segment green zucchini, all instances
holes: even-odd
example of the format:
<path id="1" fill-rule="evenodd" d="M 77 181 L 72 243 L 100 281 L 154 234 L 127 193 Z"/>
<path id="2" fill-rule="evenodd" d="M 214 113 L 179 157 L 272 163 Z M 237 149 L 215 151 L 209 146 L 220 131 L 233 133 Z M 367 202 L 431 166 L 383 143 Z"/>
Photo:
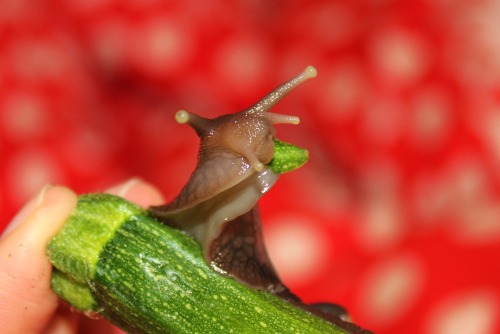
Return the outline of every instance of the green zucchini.
<path id="1" fill-rule="evenodd" d="M 184 232 L 167 227 L 148 216 L 147 212 L 121 198 L 106 194 L 80 195 L 77 207 L 62 229 L 49 243 L 47 248 L 50 259 L 55 268 L 52 279 L 52 289 L 75 308 L 84 312 L 100 314 L 129 333 L 347 333 L 343 330 L 268 293 L 247 288 L 233 279 L 221 276 L 209 269 L 203 258 L 200 246 Z"/>
<path id="2" fill-rule="evenodd" d="M 152 217 L 170 217 L 171 221 L 185 227 L 207 249 L 222 230 L 221 224 L 254 210 L 258 200 L 274 183 L 280 174 L 296 169 L 307 161 L 308 153 L 304 149 L 275 140 L 273 146 L 269 139 L 275 136 L 274 124 L 298 124 L 299 117 L 275 114 L 268 112 L 278 101 L 305 80 L 316 76 L 316 70 L 311 65 L 300 74 L 279 86 L 250 108 L 237 113 L 209 120 L 185 111 L 176 113 L 177 122 L 192 125 L 201 139 L 198 167 L 176 200 L 165 206 L 153 207 L 146 211 L 120 197 L 104 194 L 80 195 L 77 207 L 61 230 L 47 245 L 47 252 L 54 267 L 51 284 L 54 291 L 77 310 L 103 316 L 129 333 L 252 333 L 365 333 L 355 325 L 350 326 L 341 321 L 330 323 L 267 292 L 250 288 L 234 279 L 221 275 L 209 267 L 199 244 L 190 235 L 160 223 Z M 257 227 L 250 228 L 255 245 L 260 221 L 252 218 Z M 266 169 L 260 159 L 268 162 L 270 153 L 272 158 Z M 259 259 L 267 266 L 267 261 L 261 253 Z"/>

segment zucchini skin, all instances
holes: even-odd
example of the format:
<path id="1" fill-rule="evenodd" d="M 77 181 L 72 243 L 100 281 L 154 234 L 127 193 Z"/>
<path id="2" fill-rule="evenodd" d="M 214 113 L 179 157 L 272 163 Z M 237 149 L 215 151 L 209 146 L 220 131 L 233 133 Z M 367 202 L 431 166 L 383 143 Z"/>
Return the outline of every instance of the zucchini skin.
<path id="1" fill-rule="evenodd" d="M 281 174 L 289 172 L 297 169 L 304 165 L 308 161 L 309 157 L 309 152 L 305 149 L 299 147 L 289 143 L 284 142 L 279 140 L 274 140 L 274 150 L 273 159 L 267 165 L 273 172 L 277 174 Z"/>
<path id="2" fill-rule="evenodd" d="M 47 250 L 49 257 L 55 268 L 52 280 L 52 288 L 62 298 L 81 311 L 100 314 L 129 333 L 347 333 L 346 331 L 292 305 L 267 292 L 252 290 L 232 279 L 217 274 L 206 265 L 199 245 L 185 233 L 165 226 L 148 216 L 144 210 L 116 196 L 104 194 L 80 195 L 77 207 L 60 232 L 48 243 Z"/>

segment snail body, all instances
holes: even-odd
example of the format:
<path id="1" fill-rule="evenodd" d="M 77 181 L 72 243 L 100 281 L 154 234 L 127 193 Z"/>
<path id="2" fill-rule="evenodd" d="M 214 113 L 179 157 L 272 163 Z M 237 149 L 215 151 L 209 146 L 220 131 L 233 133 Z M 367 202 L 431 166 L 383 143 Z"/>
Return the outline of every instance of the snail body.
<path id="1" fill-rule="evenodd" d="M 276 124 L 299 124 L 299 117 L 273 113 L 269 110 L 285 96 L 303 82 L 317 75 L 316 69 L 310 65 L 300 74 L 280 85 L 251 107 L 236 113 L 224 115 L 213 119 L 207 119 L 184 110 L 177 111 L 175 118 L 178 123 L 190 125 L 201 139 L 197 166 L 178 196 L 168 204 L 149 208 L 149 213 L 165 224 L 184 230 L 200 243 L 205 260 L 211 269 L 222 275 L 231 277 L 254 289 L 268 291 L 293 304 L 309 311 L 345 329 L 350 333 L 368 333 L 351 323 L 343 321 L 340 317 L 344 315 L 345 309 L 334 304 L 306 305 L 282 283 L 274 268 L 265 248 L 257 202 L 274 184 L 282 173 L 297 168 L 306 161 L 295 162 L 295 167 L 287 167 L 277 173 L 271 167 L 276 148 L 291 144 L 276 142 Z"/>
<path id="2" fill-rule="evenodd" d="M 283 291 L 284 287 L 275 273 L 264 247 L 260 220 L 256 206 L 261 196 L 271 188 L 279 176 L 266 166 L 273 158 L 276 135 L 275 124 L 299 124 L 299 117 L 277 114 L 269 111 L 272 107 L 301 83 L 316 76 L 316 68 L 309 66 L 300 74 L 280 85 L 251 107 L 236 113 L 224 115 L 213 119 L 207 119 L 184 110 L 178 111 L 175 117 L 178 123 L 190 125 L 196 132 L 200 139 L 200 145 L 197 167 L 178 196 L 169 204 L 149 208 L 150 213 L 164 223 L 184 230 L 190 234 L 201 244 L 206 262 L 212 269 L 221 274 L 230 276 L 254 288 L 274 292 Z M 246 253 L 241 253 L 242 245 L 225 242 L 237 238 L 247 241 L 245 245 Z M 233 228 L 240 224 L 251 228 Z M 223 248 L 226 256 L 220 252 Z"/>

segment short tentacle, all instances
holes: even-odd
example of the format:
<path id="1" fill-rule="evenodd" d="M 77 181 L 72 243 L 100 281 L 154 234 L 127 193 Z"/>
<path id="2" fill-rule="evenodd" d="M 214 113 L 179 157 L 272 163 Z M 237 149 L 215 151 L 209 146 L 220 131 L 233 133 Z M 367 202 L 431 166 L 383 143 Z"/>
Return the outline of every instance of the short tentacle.
<path id="1" fill-rule="evenodd" d="M 286 115 L 269 112 L 266 112 L 264 117 L 266 117 L 273 124 L 287 124 L 298 125 L 300 122 L 300 118 L 297 116 Z"/>

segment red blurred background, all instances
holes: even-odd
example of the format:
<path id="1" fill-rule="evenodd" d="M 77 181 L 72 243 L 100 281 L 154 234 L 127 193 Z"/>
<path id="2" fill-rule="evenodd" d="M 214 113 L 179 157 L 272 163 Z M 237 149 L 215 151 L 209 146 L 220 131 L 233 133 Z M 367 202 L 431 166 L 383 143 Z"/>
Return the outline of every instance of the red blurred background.
<path id="1" fill-rule="evenodd" d="M 25 202 L 47 182 L 67 185 L 79 192 L 97 192 L 135 175 L 158 185 L 168 200 L 176 195 L 195 166 L 198 139 L 190 128 L 176 124 L 172 115 L 181 108 L 209 117 L 245 109 L 280 83 L 313 64 L 319 71 L 318 77 L 302 85 L 277 106 L 274 111 L 301 116 L 301 126 L 278 126 L 278 138 L 309 148 L 311 161 L 300 170 L 284 176 L 262 201 L 262 213 L 269 250 L 284 281 L 307 301 L 333 301 L 347 306 L 357 323 L 378 333 L 500 333 L 500 171 L 500 3 L 494 0 L 340 1 L 160 1 L 87 0 L 55 1 L 3 0 L 0 12 L 0 231 Z"/>

